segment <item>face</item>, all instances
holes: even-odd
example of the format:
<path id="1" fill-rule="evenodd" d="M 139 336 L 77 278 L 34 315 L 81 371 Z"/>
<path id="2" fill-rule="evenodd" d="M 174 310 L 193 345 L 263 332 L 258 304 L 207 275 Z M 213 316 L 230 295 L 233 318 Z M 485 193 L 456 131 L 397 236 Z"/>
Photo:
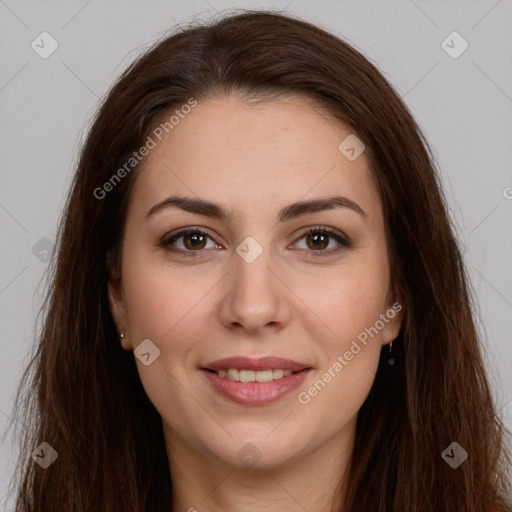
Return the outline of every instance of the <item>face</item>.
<path id="1" fill-rule="evenodd" d="M 149 153 L 136 179 L 127 214 L 120 278 L 109 281 L 109 297 L 112 313 L 126 349 L 134 349 L 141 383 L 162 418 L 167 446 L 214 463 L 240 467 L 257 458 L 258 467 L 279 467 L 353 440 L 357 413 L 371 389 L 377 369 L 381 348 L 397 337 L 403 313 L 399 299 L 391 289 L 382 204 L 370 175 L 369 162 L 364 152 L 354 160 L 352 152 L 344 153 L 337 147 L 353 132 L 329 117 L 305 99 L 297 97 L 251 105 L 231 95 L 198 103 Z M 219 209 L 166 202 L 172 196 L 207 201 L 220 207 L 227 217 L 218 217 Z M 289 207 L 293 204 L 336 198 L 332 204 Z"/>

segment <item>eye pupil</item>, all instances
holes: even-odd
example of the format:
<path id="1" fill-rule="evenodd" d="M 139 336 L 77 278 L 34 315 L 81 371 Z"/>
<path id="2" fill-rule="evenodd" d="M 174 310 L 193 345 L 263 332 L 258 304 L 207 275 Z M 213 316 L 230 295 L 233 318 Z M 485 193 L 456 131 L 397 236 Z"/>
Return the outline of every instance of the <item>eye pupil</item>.
<path id="1" fill-rule="evenodd" d="M 327 235 L 320 234 L 318 233 L 314 233 L 310 235 L 309 234 L 308 239 L 312 239 L 311 238 L 315 240 L 313 243 L 313 247 L 317 249 L 319 248 L 323 249 L 329 244 L 324 242 L 328 239 Z M 319 241 L 319 238 L 323 238 L 323 240 Z"/>
<path id="2" fill-rule="evenodd" d="M 185 246 L 187 246 L 187 248 L 191 248 L 189 247 L 188 246 L 187 241 L 193 239 L 191 247 L 193 248 L 197 248 L 201 243 L 204 243 L 204 240 L 198 240 L 199 238 L 204 239 L 203 235 L 196 233 L 192 233 L 194 234 L 186 234 L 182 236 L 184 236 Z"/>

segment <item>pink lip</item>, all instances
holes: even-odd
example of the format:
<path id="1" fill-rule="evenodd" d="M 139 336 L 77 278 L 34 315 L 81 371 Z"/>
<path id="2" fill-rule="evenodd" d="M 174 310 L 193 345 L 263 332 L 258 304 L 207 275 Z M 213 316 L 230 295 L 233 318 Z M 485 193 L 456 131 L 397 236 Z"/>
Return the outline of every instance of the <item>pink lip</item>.
<path id="1" fill-rule="evenodd" d="M 278 400 L 300 386 L 312 368 L 292 360 L 275 357 L 265 357 L 257 359 L 252 359 L 245 357 L 232 357 L 216 361 L 205 366 L 201 370 L 214 388 L 219 394 L 234 402 L 249 405 L 264 405 Z M 230 368 L 250 370 L 287 369 L 297 373 L 265 383 L 256 382 L 246 383 L 234 381 L 225 377 L 221 377 L 209 370 L 229 369 Z"/>
<path id="2" fill-rule="evenodd" d="M 308 366 L 292 360 L 272 356 L 257 358 L 251 358 L 243 356 L 237 356 L 221 359 L 207 364 L 202 368 L 217 371 L 223 369 L 227 369 L 232 368 L 237 369 L 252 370 L 256 371 L 260 370 L 275 369 L 291 370 L 295 372 L 299 372 L 304 369 L 308 368 Z"/>

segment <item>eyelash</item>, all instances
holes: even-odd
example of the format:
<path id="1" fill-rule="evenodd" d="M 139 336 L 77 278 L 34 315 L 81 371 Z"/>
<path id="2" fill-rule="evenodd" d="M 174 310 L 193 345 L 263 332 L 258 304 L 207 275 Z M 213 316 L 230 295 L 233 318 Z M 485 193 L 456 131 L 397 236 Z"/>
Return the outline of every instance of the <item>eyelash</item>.
<path id="1" fill-rule="evenodd" d="M 315 234 L 325 234 L 334 239 L 340 244 L 336 249 L 324 250 L 309 250 L 312 258 L 330 256 L 338 253 L 347 248 L 352 247 L 353 243 L 349 238 L 335 230 L 322 226 L 314 226 L 303 233 L 298 239 L 299 240 L 308 235 Z M 161 240 L 160 245 L 167 251 L 188 257 L 196 258 L 201 256 L 201 252 L 205 249 L 195 251 L 189 250 L 186 251 L 174 248 L 171 243 L 188 234 L 198 234 L 203 235 L 211 239 L 210 235 L 201 229 L 192 227 L 188 227 L 181 230 L 170 237 L 166 236 Z"/>

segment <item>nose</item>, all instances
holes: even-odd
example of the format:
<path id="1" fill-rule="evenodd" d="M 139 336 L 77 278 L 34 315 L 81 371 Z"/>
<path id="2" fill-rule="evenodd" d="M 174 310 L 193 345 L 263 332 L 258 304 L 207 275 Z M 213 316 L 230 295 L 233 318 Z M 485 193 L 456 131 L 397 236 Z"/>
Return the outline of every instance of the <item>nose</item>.
<path id="1" fill-rule="evenodd" d="M 222 300 L 219 310 L 219 318 L 222 324 L 231 329 L 237 328 L 251 334 L 261 334 L 269 330 L 277 331 L 283 328 L 288 321 L 290 314 L 289 297 L 291 293 L 287 288 L 277 266 L 278 262 L 269 249 L 265 249 L 256 259 L 250 263 L 236 253 L 233 256 L 233 266 L 224 281 L 224 287 Z"/>

